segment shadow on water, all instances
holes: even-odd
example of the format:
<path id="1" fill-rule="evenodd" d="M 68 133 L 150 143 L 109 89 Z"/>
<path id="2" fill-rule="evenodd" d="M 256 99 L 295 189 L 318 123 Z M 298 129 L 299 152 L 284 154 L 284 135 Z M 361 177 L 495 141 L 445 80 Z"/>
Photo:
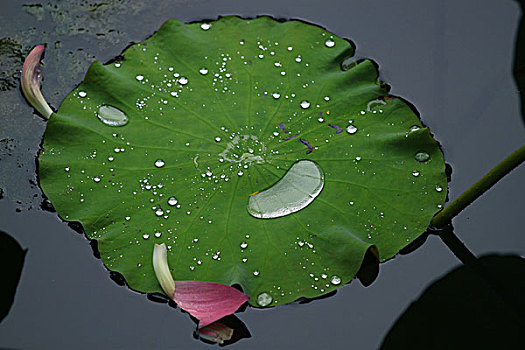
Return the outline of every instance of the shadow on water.
<path id="1" fill-rule="evenodd" d="M 0 279 L 1 283 L 0 292 L 0 322 L 6 317 L 14 301 L 16 290 L 21 274 L 27 250 L 22 249 L 19 243 L 7 233 L 0 231 Z"/>
<path id="2" fill-rule="evenodd" d="M 488 348 L 498 349 L 519 348 L 523 340 L 522 333 L 525 328 L 525 279 L 525 259 L 510 255 L 504 256 L 493 255 L 483 257 L 470 264 L 458 267 L 428 287 L 416 301 L 411 304 L 395 323 L 384 339 L 381 349 L 459 349 Z"/>
<path id="3" fill-rule="evenodd" d="M 522 120 L 525 125 L 525 17 L 524 19 L 525 11 L 525 0 L 514 0 L 519 3 L 521 10 L 521 16 L 519 26 L 517 30 L 515 46 L 513 68 L 513 74 L 520 96 L 521 106 Z"/>
<path id="4" fill-rule="evenodd" d="M 233 344 L 237 342 L 242 339 L 251 338 L 251 333 L 243 322 L 238 318 L 234 315 L 229 315 L 224 317 L 213 324 L 219 324 L 227 327 L 233 330 L 232 336 L 229 340 L 223 341 L 225 342 L 219 345 L 224 346 Z M 196 330 L 193 334 L 193 337 L 200 340 L 205 343 L 210 344 L 215 344 L 215 342 L 210 341 L 205 338 Z"/>

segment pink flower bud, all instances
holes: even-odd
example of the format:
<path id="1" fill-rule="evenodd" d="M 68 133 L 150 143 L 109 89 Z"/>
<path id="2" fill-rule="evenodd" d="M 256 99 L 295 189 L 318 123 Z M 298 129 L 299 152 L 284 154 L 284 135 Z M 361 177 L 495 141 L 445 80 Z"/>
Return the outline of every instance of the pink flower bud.
<path id="1" fill-rule="evenodd" d="M 49 119 L 49 118 L 53 112 L 44 98 L 40 90 L 41 79 L 40 60 L 45 49 L 44 45 L 37 45 L 28 55 L 23 65 L 21 77 L 21 88 L 23 93 L 27 100 L 44 118 Z"/>

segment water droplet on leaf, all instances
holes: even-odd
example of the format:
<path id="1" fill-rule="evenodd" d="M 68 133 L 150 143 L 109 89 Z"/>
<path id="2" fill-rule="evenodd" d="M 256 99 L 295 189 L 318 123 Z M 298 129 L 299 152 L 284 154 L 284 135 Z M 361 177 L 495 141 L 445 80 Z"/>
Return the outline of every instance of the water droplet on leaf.
<path id="1" fill-rule="evenodd" d="M 127 124 L 129 120 L 126 114 L 120 110 L 114 107 L 107 105 L 101 105 L 98 110 L 97 117 L 105 124 L 111 126 L 123 126 Z"/>
<path id="2" fill-rule="evenodd" d="M 415 154 L 415 159 L 419 162 L 424 162 L 428 161 L 430 157 L 428 153 L 424 152 L 419 152 Z"/>
<path id="3" fill-rule="evenodd" d="M 272 304 L 271 303 L 273 299 L 268 293 L 264 292 L 260 294 L 259 294 L 257 298 L 257 302 L 259 305 L 264 307 L 270 304 Z"/>
<path id="4" fill-rule="evenodd" d="M 350 125 L 348 126 L 347 126 L 346 130 L 348 134 L 355 134 L 358 130 L 354 125 Z"/>
<path id="5" fill-rule="evenodd" d="M 307 160 L 300 160 L 294 164 L 282 178 L 275 184 L 271 187 L 250 197 L 248 205 L 248 212 L 253 216 L 257 218 L 276 218 L 294 213 L 308 206 L 320 193 L 324 185 L 324 176 L 320 167 L 314 162 Z"/>
<path id="6" fill-rule="evenodd" d="M 327 39 L 325 42 L 325 46 L 330 48 L 335 46 L 335 42 L 331 39 Z"/>
<path id="7" fill-rule="evenodd" d="M 331 277 L 331 283 L 334 285 L 339 285 L 341 282 L 341 278 L 335 275 Z"/>

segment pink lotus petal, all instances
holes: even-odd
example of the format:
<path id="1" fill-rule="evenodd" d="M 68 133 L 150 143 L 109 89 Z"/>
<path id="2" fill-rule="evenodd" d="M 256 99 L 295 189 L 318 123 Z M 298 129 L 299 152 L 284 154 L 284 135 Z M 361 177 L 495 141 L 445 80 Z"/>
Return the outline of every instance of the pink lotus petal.
<path id="1" fill-rule="evenodd" d="M 44 98 L 40 90 L 41 77 L 40 62 L 41 57 L 45 49 L 44 45 L 37 45 L 28 55 L 23 65 L 21 77 L 21 87 L 24 95 L 28 101 L 41 115 L 47 119 L 50 117 L 53 112 Z"/>
<path id="2" fill-rule="evenodd" d="M 248 300 L 248 296 L 234 288 L 226 285 L 216 283 L 201 281 L 176 281 L 173 299 L 178 305 L 181 308 L 200 320 L 199 327 L 204 327 L 225 316 L 236 312 L 238 308 Z"/>
<path id="3" fill-rule="evenodd" d="M 234 329 L 231 328 L 223 324 L 218 322 L 214 322 L 214 323 L 199 329 L 199 336 L 204 339 L 210 341 L 217 343 L 222 344 L 226 341 L 231 340 L 233 335 Z"/>
<path id="4" fill-rule="evenodd" d="M 225 316 L 233 313 L 244 303 L 250 298 L 248 296 L 234 288 L 226 285 L 216 283 L 200 281 L 174 281 L 169 268 L 167 258 L 167 251 L 166 244 L 154 244 L 153 259 L 153 267 L 159 283 L 167 295 L 171 297 L 178 305 L 181 308 L 200 320 L 199 326 L 204 327 L 217 320 Z"/>

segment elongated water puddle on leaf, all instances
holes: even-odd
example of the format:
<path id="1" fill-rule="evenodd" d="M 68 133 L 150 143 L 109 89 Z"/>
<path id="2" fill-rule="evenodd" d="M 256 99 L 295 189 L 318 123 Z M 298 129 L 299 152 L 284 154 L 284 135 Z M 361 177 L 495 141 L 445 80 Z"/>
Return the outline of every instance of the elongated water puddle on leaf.
<path id="1" fill-rule="evenodd" d="M 128 122 L 128 118 L 126 114 L 120 110 L 114 107 L 107 105 L 103 105 L 99 107 L 97 117 L 105 124 L 111 126 L 125 126 Z"/>
<path id="2" fill-rule="evenodd" d="M 257 218 L 275 218 L 285 216 L 298 211 L 308 206 L 320 193 L 324 185 L 324 176 L 321 168 L 314 162 L 307 160 L 300 160 L 294 164 L 282 178 L 275 184 L 271 187 L 250 197 L 248 205 L 248 212 L 253 216 Z"/>

